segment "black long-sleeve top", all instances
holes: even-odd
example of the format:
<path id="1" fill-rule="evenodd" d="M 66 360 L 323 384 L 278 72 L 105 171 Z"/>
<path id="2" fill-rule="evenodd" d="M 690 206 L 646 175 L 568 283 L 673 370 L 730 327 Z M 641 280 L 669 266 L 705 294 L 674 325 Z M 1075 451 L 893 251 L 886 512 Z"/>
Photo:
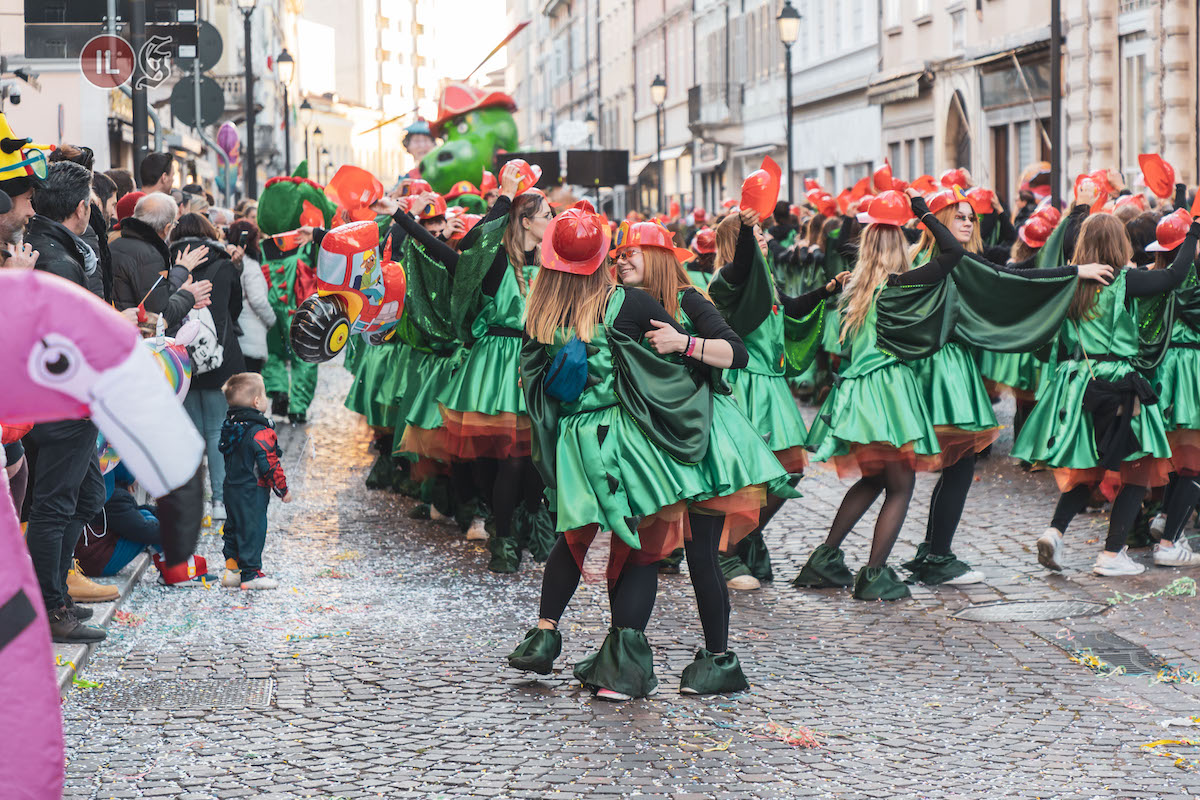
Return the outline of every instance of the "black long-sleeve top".
<path id="1" fill-rule="evenodd" d="M 963 246 L 954 236 L 931 212 L 923 199 L 918 197 L 912 199 L 912 209 L 920 221 L 927 226 L 933 236 L 939 252 L 925 265 L 902 273 L 889 276 L 888 286 L 906 286 L 936 283 L 946 278 L 962 258 L 965 253 Z"/>
<path id="2" fill-rule="evenodd" d="M 481 289 L 486 296 L 493 297 L 497 294 L 505 274 L 511 267 L 508 262 L 507 251 L 501 245 L 496 251 L 491 265 L 483 281 Z M 510 213 L 512 206 L 512 201 L 505 196 L 501 196 L 489 211 L 487 215 L 464 237 L 463 250 L 469 249 L 478 239 L 480 230 L 485 223 L 504 217 Z M 525 251 L 525 264 L 535 264 L 536 254 L 535 250 Z"/>
<path id="3" fill-rule="evenodd" d="M 1196 256 L 1197 242 L 1200 238 L 1200 223 L 1193 219 L 1186 236 L 1171 266 L 1165 270 L 1126 270 L 1126 299 L 1162 294 L 1178 287 L 1186 278 L 1190 267 Z"/>
<path id="4" fill-rule="evenodd" d="M 644 335 L 656 329 L 650 320 L 655 320 L 667 323 L 680 333 L 687 334 L 681 325 L 669 315 L 660 303 L 643 290 L 626 286 L 624 302 L 614 321 L 614 328 L 636 340 L 640 340 Z M 734 359 L 731 368 L 744 368 L 748 361 L 748 353 L 742 340 L 731 329 L 712 304 L 693 288 L 684 292 L 682 307 L 696 327 L 697 333 L 702 339 L 718 338 L 729 342 L 733 350 Z"/>
<path id="5" fill-rule="evenodd" d="M 743 223 L 739 231 L 733 261 L 721 268 L 720 275 L 728 283 L 735 286 L 743 283 L 750 277 L 750 271 L 753 266 L 755 249 L 759 246 L 751 228 Z M 822 285 L 821 287 L 797 297 L 780 294 L 779 301 L 786 314 L 795 319 L 799 319 L 811 312 L 820 301 L 831 295 Z"/>
<path id="6" fill-rule="evenodd" d="M 1063 241 L 1063 258 L 1069 262 L 1073 257 L 1074 251 L 1080 228 L 1083 222 L 1089 215 L 1091 210 L 1088 204 L 1079 204 L 1074 206 L 1069 214 Z"/>
<path id="7" fill-rule="evenodd" d="M 399 209 L 392 217 L 394 221 L 403 231 L 407 235 L 415 238 L 429 256 L 445 266 L 453 275 L 453 270 L 457 263 L 459 254 L 442 240 L 425 229 L 415 217 Z"/>

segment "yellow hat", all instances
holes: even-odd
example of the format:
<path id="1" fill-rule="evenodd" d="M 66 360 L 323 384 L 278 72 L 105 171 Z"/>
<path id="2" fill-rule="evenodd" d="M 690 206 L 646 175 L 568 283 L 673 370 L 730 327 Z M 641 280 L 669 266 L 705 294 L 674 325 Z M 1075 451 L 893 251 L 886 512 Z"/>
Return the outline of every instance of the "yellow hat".
<path id="1" fill-rule="evenodd" d="M 4 113 L 0 111 L 0 181 L 22 178 L 30 178 L 39 181 L 45 178 L 47 173 L 47 159 L 46 152 L 56 150 L 56 145 L 46 144 L 33 144 L 29 138 L 20 138 L 16 137 Z"/>

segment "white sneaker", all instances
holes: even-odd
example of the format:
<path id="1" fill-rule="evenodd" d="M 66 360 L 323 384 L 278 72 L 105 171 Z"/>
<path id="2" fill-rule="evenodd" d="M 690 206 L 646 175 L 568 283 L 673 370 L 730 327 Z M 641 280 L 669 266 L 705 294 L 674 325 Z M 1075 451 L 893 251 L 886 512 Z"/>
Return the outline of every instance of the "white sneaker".
<path id="1" fill-rule="evenodd" d="M 735 590 L 756 590 L 762 587 L 759 580 L 752 575 L 747 574 L 734 577 L 727 582 L 728 588 Z"/>
<path id="2" fill-rule="evenodd" d="M 227 519 L 227 514 L 225 504 L 221 501 L 217 501 L 213 500 L 212 507 L 211 518 L 215 521 L 223 521 Z"/>
<path id="3" fill-rule="evenodd" d="M 443 514 L 437 510 L 436 506 L 431 503 L 429 504 L 430 521 L 441 522 L 452 520 L 452 517 Z"/>
<path id="4" fill-rule="evenodd" d="M 1093 569 L 1094 574 L 1105 576 L 1128 576 L 1141 574 L 1146 570 L 1145 566 L 1132 560 L 1128 555 L 1127 547 L 1123 547 L 1119 553 L 1113 555 L 1103 550 L 1098 557 Z"/>
<path id="5" fill-rule="evenodd" d="M 466 541 L 484 541 L 488 539 L 488 534 L 485 528 L 485 522 L 483 518 L 479 517 L 475 517 L 472 522 L 467 532 L 466 537 Z"/>
<path id="6" fill-rule="evenodd" d="M 223 572 L 220 583 L 223 587 L 230 588 L 236 588 L 241 586 L 241 575 L 239 571 L 227 569 Z"/>
<path id="7" fill-rule="evenodd" d="M 1200 555 L 1192 551 L 1191 546 L 1186 538 L 1181 537 L 1177 542 L 1162 540 L 1155 545 L 1153 552 L 1153 562 L 1159 566 L 1169 567 L 1192 566 L 1200 565 Z"/>
<path id="8" fill-rule="evenodd" d="M 1062 533 L 1051 526 L 1037 539 L 1038 562 L 1043 566 L 1054 571 L 1063 571 L 1062 562 Z"/>
<path id="9" fill-rule="evenodd" d="M 278 581 L 268 577 L 260 572 L 257 577 L 249 581 L 243 581 L 240 585 L 242 590 L 269 590 L 278 588 Z"/>
<path id="10" fill-rule="evenodd" d="M 1166 518 L 1165 514 L 1159 513 L 1151 521 L 1149 527 L 1149 532 L 1151 537 L 1156 540 L 1161 540 L 1165 532 Z"/>
<path id="11" fill-rule="evenodd" d="M 597 690 L 596 698 L 614 702 L 623 702 L 632 699 L 630 695 L 604 688 Z"/>
<path id="12" fill-rule="evenodd" d="M 985 579 L 984 573 L 974 569 L 970 569 L 967 573 L 943 582 L 948 585 L 967 585 L 983 583 Z"/>

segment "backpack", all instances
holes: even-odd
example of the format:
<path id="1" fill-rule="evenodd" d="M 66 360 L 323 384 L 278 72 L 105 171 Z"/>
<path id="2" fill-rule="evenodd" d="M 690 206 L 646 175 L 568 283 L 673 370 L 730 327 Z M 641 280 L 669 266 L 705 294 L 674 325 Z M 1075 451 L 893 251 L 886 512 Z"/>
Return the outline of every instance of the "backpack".
<path id="1" fill-rule="evenodd" d="M 588 377 L 587 348 L 578 337 L 573 337 L 557 353 L 551 363 L 544 379 L 544 389 L 546 393 L 562 402 L 570 403 L 577 400 L 586 386 Z"/>
<path id="2" fill-rule="evenodd" d="M 191 337 L 187 344 L 187 349 L 190 356 L 194 373 L 202 374 L 216 370 L 222 366 L 224 357 L 224 348 L 220 341 L 210 309 L 206 308 L 194 309 L 189 313 L 188 318 L 177 339 L 187 339 L 184 328 Z"/>

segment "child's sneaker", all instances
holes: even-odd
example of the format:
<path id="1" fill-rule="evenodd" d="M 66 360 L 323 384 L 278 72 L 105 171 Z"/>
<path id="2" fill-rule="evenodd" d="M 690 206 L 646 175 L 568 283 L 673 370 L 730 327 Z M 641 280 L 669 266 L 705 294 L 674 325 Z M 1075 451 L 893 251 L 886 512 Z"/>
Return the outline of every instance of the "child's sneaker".
<path id="1" fill-rule="evenodd" d="M 1099 555 L 1093 569 L 1094 574 L 1104 576 L 1128 576 L 1141 574 L 1146 570 L 1145 566 L 1132 560 L 1127 553 L 1127 548 L 1123 547 L 1118 553 L 1114 554 L 1102 551 Z"/>
<path id="2" fill-rule="evenodd" d="M 220 581 L 222 586 L 228 588 L 237 588 L 242 585 L 241 575 L 240 570 L 227 568 L 223 573 Z"/>
<path id="3" fill-rule="evenodd" d="M 474 517 L 468 530 L 466 536 L 466 541 L 486 541 L 489 537 L 485 525 L 485 520 L 481 517 Z"/>
<path id="4" fill-rule="evenodd" d="M 260 570 L 254 579 L 247 581 L 243 581 L 239 584 L 242 590 L 265 590 L 278 588 L 278 581 L 268 577 Z"/>

